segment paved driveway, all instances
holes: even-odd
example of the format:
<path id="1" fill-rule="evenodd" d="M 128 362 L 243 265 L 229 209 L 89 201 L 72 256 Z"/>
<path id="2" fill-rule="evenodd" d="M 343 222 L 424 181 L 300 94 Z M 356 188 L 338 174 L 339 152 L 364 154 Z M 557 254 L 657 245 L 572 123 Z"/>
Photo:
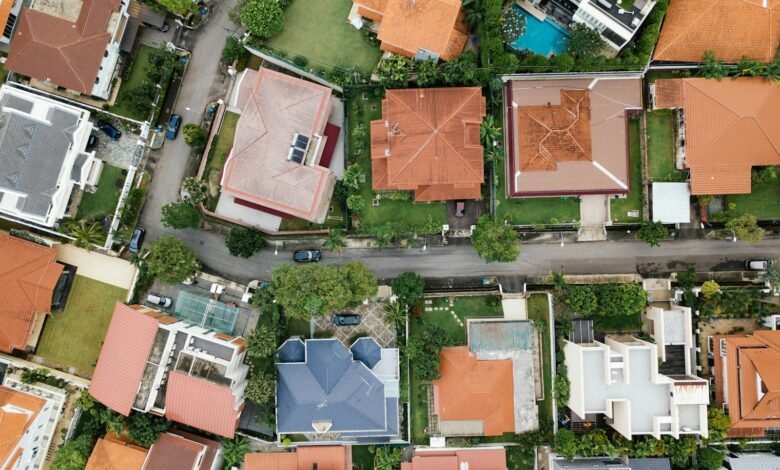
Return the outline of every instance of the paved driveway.
<path id="1" fill-rule="evenodd" d="M 331 315 L 327 315 L 319 318 L 315 321 L 315 332 L 327 332 L 338 339 L 348 347 L 351 346 L 350 339 L 357 335 L 366 335 L 375 339 L 383 347 L 396 347 L 396 330 L 388 325 L 382 320 L 384 303 L 382 302 L 370 302 L 366 305 L 362 305 L 356 309 L 351 309 L 349 313 L 355 313 L 361 316 L 361 321 L 360 325 L 354 326 L 341 326 L 337 327 L 331 323 Z"/>

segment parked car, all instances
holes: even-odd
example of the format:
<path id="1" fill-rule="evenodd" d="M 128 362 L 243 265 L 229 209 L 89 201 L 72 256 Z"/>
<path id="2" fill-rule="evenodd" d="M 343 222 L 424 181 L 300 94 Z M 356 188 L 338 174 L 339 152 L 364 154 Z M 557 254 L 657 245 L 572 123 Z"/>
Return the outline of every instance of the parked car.
<path id="1" fill-rule="evenodd" d="M 332 323 L 337 326 L 355 326 L 360 324 L 360 316 L 356 314 L 341 313 L 333 316 L 332 319 Z"/>
<path id="2" fill-rule="evenodd" d="M 129 247 L 129 251 L 132 253 L 138 253 L 140 250 L 144 240 L 145 234 L 145 229 L 140 227 L 136 227 L 133 232 L 130 240 Z"/>
<path id="3" fill-rule="evenodd" d="M 168 122 L 165 134 L 165 137 L 170 140 L 176 139 L 180 125 L 182 120 L 181 116 L 177 114 L 172 114 Z"/>
<path id="4" fill-rule="evenodd" d="M 106 134 L 113 140 L 118 140 L 122 136 L 122 132 L 109 122 L 104 120 L 97 120 L 96 126 Z"/>
<path id="5" fill-rule="evenodd" d="M 465 201 L 456 201 L 455 204 L 455 217 L 460 218 L 464 217 L 465 213 Z"/>
<path id="6" fill-rule="evenodd" d="M 169 308 L 173 303 L 172 298 L 156 293 L 152 292 L 147 295 L 147 303 L 164 308 Z"/>
<path id="7" fill-rule="evenodd" d="M 161 26 L 163 27 L 158 27 L 158 26 L 146 23 L 144 23 L 144 25 L 152 29 L 165 33 L 169 31 L 170 29 L 170 24 L 166 22 Z"/>
<path id="8" fill-rule="evenodd" d="M 321 251 L 318 249 L 311 249 L 307 250 L 298 250 L 294 252 L 293 257 L 294 261 L 299 263 L 318 262 L 321 260 Z"/>
<path id="9" fill-rule="evenodd" d="M 745 263 L 745 269 L 752 271 L 763 271 L 767 270 L 770 266 L 774 265 L 774 260 L 747 260 Z"/>
<path id="10" fill-rule="evenodd" d="M 91 151 L 96 146 L 98 142 L 98 138 L 94 134 L 90 134 L 90 135 L 87 142 L 86 149 L 87 151 Z"/>

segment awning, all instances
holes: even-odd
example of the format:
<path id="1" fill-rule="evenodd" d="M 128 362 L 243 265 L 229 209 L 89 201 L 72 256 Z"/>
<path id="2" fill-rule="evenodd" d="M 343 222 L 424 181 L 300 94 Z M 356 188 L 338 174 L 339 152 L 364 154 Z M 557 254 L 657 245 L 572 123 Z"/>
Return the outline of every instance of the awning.
<path id="1" fill-rule="evenodd" d="M 140 21 L 132 17 L 128 19 L 124 34 L 121 41 L 120 46 L 120 51 L 129 53 L 132 52 L 133 47 L 138 31 L 140 27 Z"/>

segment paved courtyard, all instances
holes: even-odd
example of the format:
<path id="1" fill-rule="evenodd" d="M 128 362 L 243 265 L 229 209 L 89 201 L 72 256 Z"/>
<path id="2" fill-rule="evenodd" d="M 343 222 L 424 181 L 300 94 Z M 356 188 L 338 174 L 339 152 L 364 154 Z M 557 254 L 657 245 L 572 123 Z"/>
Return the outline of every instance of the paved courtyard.
<path id="1" fill-rule="evenodd" d="M 122 136 L 117 140 L 112 139 L 98 128 L 94 127 L 92 133 L 97 137 L 98 142 L 95 148 L 96 157 L 102 160 L 106 163 L 120 168 L 127 169 L 132 162 L 134 153 L 137 147 L 137 143 L 139 136 L 122 128 Z"/>
<path id="2" fill-rule="evenodd" d="M 349 313 L 354 313 L 360 315 L 361 323 L 356 326 L 343 326 L 337 327 L 331 323 L 332 315 L 326 315 L 315 320 L 315 334 L 325 332 L 341 341 L 344 345 L 351 346 L 350 339 L 358 335 L 366 335 L 372 337 L 383 347 L 396 347 L 396 332 L 394 328 L 386 324 L 382 319 L 384 302 L 370 302 L 366 305 L 362 305 L 351 310 Z"/>

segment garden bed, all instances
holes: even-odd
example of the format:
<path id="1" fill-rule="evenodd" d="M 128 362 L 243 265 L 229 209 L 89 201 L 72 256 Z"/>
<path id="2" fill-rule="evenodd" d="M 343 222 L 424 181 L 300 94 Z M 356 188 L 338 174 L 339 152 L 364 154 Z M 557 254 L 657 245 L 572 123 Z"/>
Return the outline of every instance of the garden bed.
<path id="1" fill-rule="evenodd" d="M 556 365 L 551 363 L 551 350 L 549 314 L 549 302 L 546 294 L 533 294 L 528 298 L 527 303 L 528 319 L 532 321 L 536 324 L 540 322 L 544 324 L 544 331 L 540 332 L 542 343 L 542 371 L 544 394 L 544 400 L 537 402 L 540 428 L 546 424 L 552 426 L 553 422 L 552 405 L 553 399 L 552 368 Z"/>
<path id="2" fill-rule="evenodd" d="M 675 131 L 674 116 L 672 110 L 658 110 L 646 113 L 649 178 L 650 182 L 676 182 L 685 180 L 685 175 L 676 169 L 675 162 Z"/>
<path id="3" fill-rule="evenodd" d="M 207 158 L 207 162 L 203 177 L 205 181 L 218 186 L 221 179 L 222 172 L 228 152 L 232 147 L 235 136 L 237 123 L 241 114 L 226 112 L 222 121 L 220 131 L 215 137 L 213 141 Z M 219 195 L 213 197 L 209 197 L 206 203 L 207 208 L 213 212 L 216 208 L 219 199 Z"/>
<path id="4" fill-rule="evenodd" d="M 610 199 L 610 211 L 612 221 L 618 223 L 634 223 L 642 221 L 643 208 L 644 206 L 642 168 L 642 160 L 640 148 L 640 128 L 638 119 L 631 119 L 629 122 L 629 153 L 630 190 L 629 194 L 624 198 Z M 628 216 L 628 212 L 636 211 L 637 215 L 633 217 Z"/>

